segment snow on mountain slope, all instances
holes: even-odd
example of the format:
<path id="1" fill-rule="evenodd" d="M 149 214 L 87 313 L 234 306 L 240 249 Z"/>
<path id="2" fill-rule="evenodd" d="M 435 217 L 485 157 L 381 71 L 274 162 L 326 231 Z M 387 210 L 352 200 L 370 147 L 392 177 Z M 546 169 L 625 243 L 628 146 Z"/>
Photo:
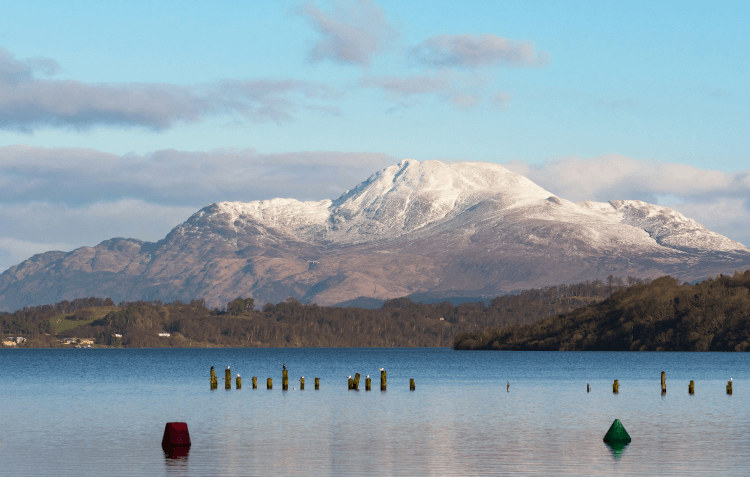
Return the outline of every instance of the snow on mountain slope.
<path id="1" fill-rule="evenodd" d="M 222 222 L 237 230 L 250 221 L 257 222 L 294 236 L 308 240 L 344 243 L 359 243 L 402 235 L 457 215 L 489 196 L 507 209 L 545 200 L 551 194 L 524 177 L 514 173 L 497 164 L 479 163 L 446 164 L 436 161 L 406 160 L 375 173 L 367 180 L 334 201 L 303 202 L 292 199 L 275 199 L 245 203 L 237 202 L 224 202 L 205 207 L 187 222 L 196 223 L 201 216 L 215 226 L 213 218 L 220 216 Z"/>
<path id="2" fill-rule="evenodd" d="M 680 250 L 688 250 L 693 249 L 729 252 L 734 251 L 749 252 L 749 249 L 740 243 L 709 230 L 695 221 L 668 207 L 660 206 L 637 200 L 614 200 L 603 203 L 584 201 L 577 203 L 582 207 L 596 212 L 606 219 L 643 230 L 660 245 Z"/>
<path id="3" fill-rule="evenodd" d="M 245 203 L 237 202 L 222 202 L 203 209 L 188 221 L 191 225 L 216 230 L 219 222 L 228 232 L 223 234 L 228 238 L 250 234 L 272 236 L 265 228 L 309 242 L 354 244 L 398 237 L 415 232 L 421 236 L 460 224 L 464 227 L 488 226 L 507 216 L 514 216 L 518 221 L 531 220 L 553 222 L 575 227 L 578 238 L 590 248 L 602 250 L 628 245 L 632 247 L 666 247 L 678 250 L 750 251 L 741 244 L 708 230 L 696 222 L 669 208 L 632 200 L 624 200 L 601 203 L 585 201 L 576 204 L 555 196 L 524 177 L 496 164 L 482 163 L 465 163 L 447 164 L 437 161 L 405 160 L 378 172 L 334 201 L 303 202 L 292 199 L 275 199 Z M 476 208 L 479 203 L 485 203 L 484 207 Z M 461 216 L 458 222 L 451 220 Z"/>
<path id="4" fill-rule="evenodd" d="M 48 251 L 0 273 L 0 309 L 11 309 L 85 296 L 111 296 L 115 301 L 147 299 L 178 300 L 206 299 L 210 306 L 220 306 L 239 296 L 256 298 L 256 303 L 278 302 L 290 296 L 323 304 L 333 304 L 363 296 L 385 299 L 416 293 L 437 293 L 441 296 L 492 296 L 513 290 L 613 276 L 655 277 L 666 274 L 688 281 L 750 267 L 750 249 L 716 233 L 671 209 L 634 200 L 573 203 L 557 196 L 499 165 L 483 163 L 444 164 L 440 162 L 407 160 L 379 171 L 337 199 L 305 202 L 288 198 L 249 202 L 220 202 L 204 207 L 155 244 L 120 238 L 65 253 Z"/>

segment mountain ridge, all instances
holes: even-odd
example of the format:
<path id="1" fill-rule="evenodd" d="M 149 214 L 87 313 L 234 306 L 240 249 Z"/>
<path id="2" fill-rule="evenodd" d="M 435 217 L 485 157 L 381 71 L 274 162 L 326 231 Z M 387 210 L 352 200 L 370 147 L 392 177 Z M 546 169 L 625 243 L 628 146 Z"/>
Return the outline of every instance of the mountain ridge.
<path id="1" fill-rule="evenodd" d="M 301 202 L 290 198 L 248 202 L 222 202 L 206 205 L 156 243 L 117 238 L 69 252 L 40 253 L 0 274 L 0 310 L 105 293 L 115 300 L 204 298 L 213 307 L 240 296 L 253 296 L 257 302 L 278 302 L 290 296 L 329 305 L 364 296 L 385 299 L 427 292 L 463 296 L 494 296 L 510 290 L 605 277 L 609 275 L 651 277 L 669 274 L 689 281 L 750 266 L 750 248 L 713 232 L 672 209 L 635 200 L 574 203 L 550 193 L 524 177 L 496 164 L 403 160 L 376 173 L 335 200 Z"/>

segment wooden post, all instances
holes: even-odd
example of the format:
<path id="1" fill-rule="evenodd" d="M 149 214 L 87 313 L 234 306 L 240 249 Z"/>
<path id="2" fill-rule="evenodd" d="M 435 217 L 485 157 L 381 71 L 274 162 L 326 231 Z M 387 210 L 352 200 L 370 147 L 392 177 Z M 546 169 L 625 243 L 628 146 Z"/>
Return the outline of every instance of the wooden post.
<path id="1" fill-rule="evenodd" d="M 619 393 L 619 380 L 615 379 L 613 385 L 613 393 Z"/>
<path id="2" fill-rule="evenodd" d="M 288 390 L 288 372 L 285 368 L 282 372 L 282 390 Z"/>
<path id="3" fill-rule="evenodd" d="M 272 389 L 272 378 L 268 377 L 270 378 L 267 378 L 267 389 Z"/>
<path id="4" fill-rule="evenodd" d="M 300 379 L 300 390 L 304 390 L 305 383 L 305 379 L 306 378 L 302 377 Z"/>
<path id="5" fill-rule="evenodd" d="M 381 391 L 386 391 L 387 382 L 387 378 L 386 371 L 382 369 L 381 374 L 380 385 Z"/>
<path id="6" fill-rule="evenodd" d="M 236 389 L 241 389 L 242 382 L 241 379 L 240 375 L 238 374 L 236 378 Z"/>
<path id="7" fill-rule="evenodd" d="M 214 369 L 211 369 L 210 385 L 211 389 L 217 389 L 218 385 L 218 380 Z"/>
<path id="8" fill-rule="evenodd" d="M 354 390 L 358 390 L 359 383 L 360 379 L 360 373 L 356 373 L 354 378 L 353 381 L 353 388 Z"/>
<path id="9" fill-rule="evenodd" d="M 588 382 L 587 384 L 587 393 L 591 392 L 590 391 L 590 386 Z"/>
<path id="10" fill-rule="evenodd" d="M 726 389 L 727 394 L 732 395 L 732 385 L 733 383 L 731 379 L 727 384 Z"/>
<path id="11" fill-rule="evenodd" d="M 415 390 L 415 383 L 414 379 L 410 379 L 410 390 L 413 391 Z"/>
<path id="12" fill-rule="evenodd" d="M 351 390 L 353 389 L 354 383 L 353 385 L 354 380 L 352 378 L 348 378 L 348 389 Z"/>
<path id="13" fill-rule="evenodd" d="M 252 387 L 253 389 L 257 389 L 257 377 L 252 377 Z"/>
<path id="14" fill-rule="evenodd" d="M 314 378 L 315 386 L 315 390 L 319 390 L 320 380 L 320 378 L 316 378 L 318 377 Z"/>
<path id="15" fill-rule="evenodd" d="M 367 377 L 365 381 L 365 387 L 366 391 L 371 391 L 371 378 Z"/>
<path id="16" fill-rule="evenodd" d="M 662 395 L 666 394 L 666 376 L 664 371 L 662 371 L 661 374 L 661 389 Z"/>
<path id="17" fill-rule="evenodd" d="M 694 394 L 694 380 L 691 380 L 689 384 L 689 394 L 692 395 Z"/>
<path id="18" fill-rule="evenodd" d="M 228 367 L 225 371 L 225 389 L 231 389 L 231 372 L 229 368 Z"/>

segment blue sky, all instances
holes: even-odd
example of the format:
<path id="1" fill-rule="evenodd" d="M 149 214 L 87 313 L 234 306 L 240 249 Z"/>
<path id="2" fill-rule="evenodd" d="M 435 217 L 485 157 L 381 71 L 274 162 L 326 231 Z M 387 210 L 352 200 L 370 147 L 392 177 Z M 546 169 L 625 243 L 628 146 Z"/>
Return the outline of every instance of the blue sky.
<path id="1" fill-rule="evenodd" d="M 403 158 L 488 161 L 505 164 L 560 196 L 574 200 L 640 199 L 671 206 L 713 229 L 749 246 L 750 70 L 750 6 L 741 2 L 525 2 L 368 1 L 184 2 L 28 1 L 5 4 L 0 22 L 0 188 L 0 271 L 50 247 L 68 250 L 119 235 L 155 241 L 207 201 L 269 199 L 268 194 L 303 199 L 333 198 L 378 169 Z M 288 169 L 307 170 L 303 177 Z"/>

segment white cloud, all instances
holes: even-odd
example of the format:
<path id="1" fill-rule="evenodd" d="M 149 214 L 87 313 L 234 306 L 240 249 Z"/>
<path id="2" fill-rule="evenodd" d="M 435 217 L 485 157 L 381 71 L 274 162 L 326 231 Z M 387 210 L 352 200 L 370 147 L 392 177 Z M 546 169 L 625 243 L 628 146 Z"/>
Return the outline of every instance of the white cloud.
<path id="1" fill-rule="evenodd" d="M 314 45 L 310 52 L 310 59 L 314 62 L 319 62 L 326 59 L 343 64 L 354 64 L 368 67 L 373 56 L 382 52 L 386 44 L 396 36 L 395 30 L 386 21 L 383 10 L 371 0 L 358 0 L 351 2 L 335 2 L 333 12 L 327 14 L 319 9 L 315 2 L 305 2 L 298 7 L 297 12 L 304 17 L 321 36 L 320 40 Z"/>
<path id="2" fill-rule="evenodd" d="M 334 199 L 378 170 L 399 161 L 384 154 L 330 152 L 306 152 L 265 155 L 251 150 L 220 150 L 209 152 L 157 151 L 151 154 L 119 156 L 89 149 L 54 149 L 25 146 L 0 147 L 0 239 L 4 245 L 0 249 L 0 271 L 28 258 L 31 254 L 53 249 L 67 251 L 80 246 L 91 246 L 109 238 L 123 237 L 154 241 L 162 238 L 174 227 L 206 204 L 221 201 L 247 201 L 284 197 L 306 200 Z"/>
<path id="3" fill-rule="evenodd" d="M 235 115 L 252 122 L 270 121 L 280 123 L 292 120 L 298 108 L 336 110 L 332 105 L 320 105 L 315 101 L 326 101 L 335 96 L 330 87 L 303 81 L 287 80 L 222 80 L 214 83 L 190 86 L 156 83 L 90 84 L 82 82 L 35 78 L 35 74 L 53 74 L 59 66 L 53 60 L 41 58 L 19 61 L 5 49 L 0 48 L 0 129 L 30 132 L 41 127 L 58 127 L 84 129 L 96 126 L 143 127 L 155 130 L 169 129 L 179 122 L 197 122 L 209 116 L 224 115 Z"/>

